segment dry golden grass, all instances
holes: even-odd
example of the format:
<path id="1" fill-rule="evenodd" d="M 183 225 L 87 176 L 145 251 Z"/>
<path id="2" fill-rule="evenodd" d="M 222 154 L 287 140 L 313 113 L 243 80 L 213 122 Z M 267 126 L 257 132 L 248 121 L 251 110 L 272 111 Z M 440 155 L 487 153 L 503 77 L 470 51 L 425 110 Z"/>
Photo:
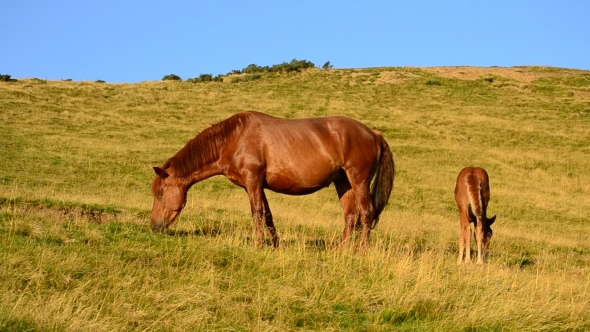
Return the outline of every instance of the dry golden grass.
<path id="1" fill-rule="evenodd" d="M 474 80 L 482 78 L 494 76 L 503 77 L 523 83 L 530 83 L 536 80 L 549 77 L 552 78 L 560 78 L 575 77 L 585 72 L 578 70 L 562 70 L 558 68 L 536 67 L 484 67 L 454 66 L 452 67 L 426 67 L 422 70 L 429 72 L 434 73 L 438 76 L 446 78 L 454 78 L 466 80 Z"/>
<path id="2" fill-rule="evenodd" d="M 589 330 L 590 178 L 587 159 L 590 152 L 590 72 L 542 67 L 493 68 L 447 67 L 312 70 L 291 74 L 269 74 L 256 81 L 233 83 L 146 82 L 135 84 L 103 84 L 87 82 L 47 82 L 35 79 L 0 84 L 0 269 L 0 330 L 135 330 L 140 331 L 163 330 L 519 330 Z M 342 233 L 343 222 L 334 187 L 301 198 L 268 193 L 282 245 L 278 250 L 254 248 L 246 193 L 219 176 L 193 186 L 185 210 L 168 235 L 151 234 L 146 222 L 152 204 L 148 186 L 153 176 L 151 166 L 160 165 L 202 129 L 247 108 L 292 118 L 340 114 L 351 116 L 380 131 L 387 137 L 396 158 L 397 174 L 393 197 L 373 235 L 370 252 L 335 251 L 330 247 Z M 457 266 L 458 214 L 453 198 L 454 181 L 460 169 L 471 164 L 487 168 L 491 186 L 490 214 L 497 214 L 489 264 L 484 267 L 469 265 Z"/>

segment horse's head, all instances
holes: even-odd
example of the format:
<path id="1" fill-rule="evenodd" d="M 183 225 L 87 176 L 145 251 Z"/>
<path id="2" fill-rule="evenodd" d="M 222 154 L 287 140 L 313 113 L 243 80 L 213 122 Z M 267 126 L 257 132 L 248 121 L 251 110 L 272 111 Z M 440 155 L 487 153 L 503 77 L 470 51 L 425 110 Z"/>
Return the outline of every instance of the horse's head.
<path id="1" fill-rule="evenodd" d="M 495 222 L 496 218 L 496 214 L 494 216 L 490 218 L 484 217 L 486 219 L 482 222 L 484 234 L 483 241 L 483 245 L 486 250 L 488 249 L 493 233 L 491 227 L 491 225 Z"/>
<path id="2" fill-rule="evenodd" d="M 153 232 L 165 232 L 170 224 L 174 221 L 184 207 L 186 202 L 186 196 L 188 188 L 187 184 L 177 178 L 163 169 L 158 167 L 153 167 L 156 175 L 152 183 L 152 193 L 154 197 L 154 201 L 150 219 L 150 225 Z"/>

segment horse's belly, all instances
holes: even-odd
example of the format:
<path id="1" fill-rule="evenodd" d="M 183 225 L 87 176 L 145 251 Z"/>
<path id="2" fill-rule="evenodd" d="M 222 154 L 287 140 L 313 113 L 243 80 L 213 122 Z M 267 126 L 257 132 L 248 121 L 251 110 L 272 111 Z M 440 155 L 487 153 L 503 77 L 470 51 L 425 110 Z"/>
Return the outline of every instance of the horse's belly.
<path id="1" fill-rule="evenodd" d="M 325 171 L 311 170 L 307 172 L 272 172 L 267 171 L 266 176 L 265 187 L 273 191 L 280 193 L 292 195 L 303 195 L 310 194 L 328 186 L 338 177 L 338 170 Z"/>
<path id="2" fill-rule="evenodd" d="M 314 125 L 309 125 L 295 130 L 282 130 L 268 134 L 269 138 L 264 150 L 266 187 L 277 192 L 294 195 L 309 194 L 329 186 L 340 173 L 343 163 L 339 145 L 335 143 L 326 126 Z"/>

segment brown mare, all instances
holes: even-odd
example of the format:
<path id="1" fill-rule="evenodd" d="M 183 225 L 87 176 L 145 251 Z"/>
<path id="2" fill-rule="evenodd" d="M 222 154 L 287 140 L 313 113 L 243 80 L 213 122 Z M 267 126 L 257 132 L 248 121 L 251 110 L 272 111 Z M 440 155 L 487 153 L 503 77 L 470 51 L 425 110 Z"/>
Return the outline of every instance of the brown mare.
<path id="1" fill-rule="evenodd" d="M 165 232 L 184 207 L 188 190 L 194 184 L 215 175 L 224 175 L 233 183 L 245 189 L 248 195 L 255 227 L 256 245 L 261 248 L 264 240 L 263 221 L 264 221 L 274 247 L 278 246 L 279 240 L 264 189 L 290 195 L 306 195 L 317 191 L 334 183 L 345 217 L 345 226 L 341 242 L 346 242 L 357 223 L 361 228 L 361 247 L 368 246 L 370 231 L 377 223 L 392 191 L 395 171 L 393 156 L 387 143 L 381 135 L 355 120 L 341 116 L 301 119 L 281 119 L 258 112 L 250 111 L 237 114 L 206 129 L 190 141 L 161 167 L 153 167 L 156 174 L 151 187 L 154 201 L 151 217 L 151 227 L 154 232 Z M 370 181 L 375 177 L 372 187 Z"/>
<path id="2" fill-rule="evenodd" d="M 490 198 L 489 183 L 489 178 L 487 173 L 483 168 L 475 167 L 466 167 L 460 171 L 457 180 L 455 190 L 455 199 L 459 208 L 461 233 L 459 243 L 459 251 L 458 264 L 462 263 L 464 249 L 466 249 L 465 262 L 469 263 L 471 259 L 470 255 L 470 244 L 471 234 L 470 223 L 474 223 L 475 236 L 478 254 L 477 259 L 477 264 L 483 264 L 486 252 L 488 249 L 492 235 L 491 225 L 495 222 L 496 216 L 489 218 L 486 215 L 487 206 Z"/>

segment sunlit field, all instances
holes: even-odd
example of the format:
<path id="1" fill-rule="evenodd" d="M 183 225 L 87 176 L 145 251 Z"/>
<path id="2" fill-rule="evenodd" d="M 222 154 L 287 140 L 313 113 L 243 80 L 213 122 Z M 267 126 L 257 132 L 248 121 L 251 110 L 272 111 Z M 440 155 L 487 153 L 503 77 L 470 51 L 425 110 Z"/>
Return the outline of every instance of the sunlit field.
<path id="1" fill-rule="evenodd" d="M 252 79 L 225 77 L 223 82 L 196 83 L 167 81 L 120 84 L 19 79 L 15 82 L 0 82 L 0 331 L 159 331 L 218 330 L 288 331 L 292 330 L 355 331 L 425 330 L 436 331 L 588 331 L 590 326 L 590 72 L 546 67 L 482 68 L 468 67 L 417 68 L 311 69 L 293 73 L 268 73 Z M 149 187 L 154 176 L 152 167 L 161 165 L 202 129 L 243 110 L 256 110 L 287 118 L 346 115 L 382 132 L 394 154 L 397 170 L 392 197 L 371 237 L 371 249 L 360 253 L 353 247 L 334 250 L 345 225 L 334 187 L 298 198 L 267 192 L 282 246 L 255 248 L 247 193 L 219 176 L 192 186 L 186 208 L 167 234 L 152 234 L 148 224 L 152 201 Z M 489 172 L 491 197 L 487 215 L 497 215 L 487 265 L 458 264 L 459 217 L 453 194 L 456 176 L 464 166 L 481 166 Z"/>

